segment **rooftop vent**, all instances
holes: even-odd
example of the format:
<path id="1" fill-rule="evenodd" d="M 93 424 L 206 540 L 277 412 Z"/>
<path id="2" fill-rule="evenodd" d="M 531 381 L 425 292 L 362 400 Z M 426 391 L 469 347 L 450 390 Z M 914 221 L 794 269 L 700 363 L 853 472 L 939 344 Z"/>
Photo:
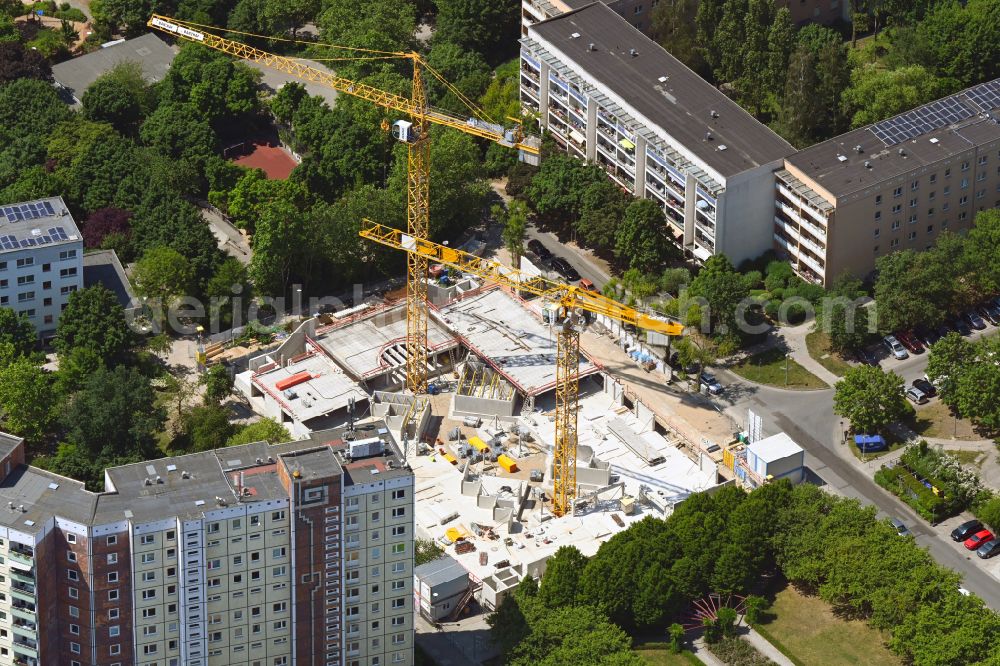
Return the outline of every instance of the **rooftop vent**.
<path id="1" fill-rule="evenodd" d="M 638 51 L 634 48 L 630 48 L 629 51 L 629 55 L 634 58 L 638 56 Z"/>
<path id="2" fill-rule="evenodd" d="M 711 118 L 715 119 L 719 118 L 719 113 L 715 110 L 711 110 L 710 113 Z"/>
<path id="3" fill-rule="evenodd" d="M 589 43 L 587 49 L 587 50 L 591 52 L 596 51 L 596 44 L 594 43 Z"/>
<path id="4" fill-rule="evenodd" d="M 720 144 L 718 147 L 719 152 L 720 151 L 724 151 L 727 150 L 728 147 L 724 144 Z"/>
<path id="5" fill-rule="evenodd" d="M 935 144 L 939 143 L 939 139 L 935 137 L 936 138 L 931 138 L 929 139 L 930 143 Z"/>
<path id="6" fill-rule="evenodd" d="M 570 37 L 572 38 L 570 39 L 576 39 L 580 38 L 581 34 L 577 32 L 573 32 Z"/>
<path id="7" fill-rule="evenodd" d="M 226 506 L 227 503 L 225 499 L 220 496 L 216 496 L 215 499 L 218 505 L 222 506 Z"/>
<path id="8" fill-rule="evenodd" d="M 256 464 L 260 465 L 261 464 L 263 463 L 263 458 L 258 457 L 258 458 L 255 459 Z"/>
<path id="9" fill-rule="evenodd" d="M 670 77 L 666 76 L 661 76 L 657 78 L 660 83 L 665 83 L 668 79 Z"/>
<path id="10" fill-rule="evenodd" d="M 146 477 L 143 482 L 144 486 L 151 486 L 152 484 L 152 482 L 150 478 Z"/>
<path id="11" fill-rule="evenodd" d="M 706 132 L 704 138 L 705 141 L 709 141 L 712 140 L 713 137 L 711 132 Z"/>
<path id="12" fill-rule="evenodd" d="M 157 475 L 155 479 L 156 483 L 158 484 L 162 484 L 163 482 L 161 476 Z"/>
<path id="13" fill-rule="evenodd" d="M 838 161 L 842 163 L 847 161 L 848 158 L 846 156 L 838 154 L 837 157 Z"/>
<path id="14" fill-rule="evenodd" d="M 855 152 L 859 153 L 859 154 L 863 152 L 863 149 L 861 145 L 859 144 L 854 147 Z"/>
<path id="15" fill-rule="evenodd" d="M 11 501 L 8 502 L 8 507 L 11 511 L 15 510 L 15 504 Z"/>
<path id="16" fill-rule="evenodd" d="M 183 479 L 187 479 L 190 478 L 190 475 L 186 470 L 181 472 L 181 476 Z"/>
<path id="17" fill-rule="evenodd" d="M 267 461 L 269 463 L 273 463 L 275 462 L 273 457 L 272 456 L 268 456 Z"/>
<path id="18" fill-rule="evenodd" d="M 22 504 L 18 506 L 20 513 L 25 513 L 27 510 L 23 504 Z"/>
<path id="19" fill-rule="evenodd" d="M 901 156 L 905 157 L 906 156 L 906 152 L 903 148 L 899 148 L 898 150 L 898 154 Z"/>
<path id="20" fill-rule="evenodd" d="M 870 161 L 865 161 L 864 163 L 864 167 L 867 169 L 871 169 L 872 168 L 871 163 Z"/>

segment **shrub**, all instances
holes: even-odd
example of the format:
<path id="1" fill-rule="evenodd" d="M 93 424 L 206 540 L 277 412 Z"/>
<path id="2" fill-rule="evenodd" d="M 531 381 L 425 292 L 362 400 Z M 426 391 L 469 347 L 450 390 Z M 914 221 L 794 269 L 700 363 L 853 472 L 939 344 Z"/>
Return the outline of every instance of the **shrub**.
<path id="1" fill-rule="evenodd" d="M 710 646 L 710 651 L 728 666 L 765 666 L 775 663 L 758 652 L 754 646 L 740 638 L 728 638 Z"/>

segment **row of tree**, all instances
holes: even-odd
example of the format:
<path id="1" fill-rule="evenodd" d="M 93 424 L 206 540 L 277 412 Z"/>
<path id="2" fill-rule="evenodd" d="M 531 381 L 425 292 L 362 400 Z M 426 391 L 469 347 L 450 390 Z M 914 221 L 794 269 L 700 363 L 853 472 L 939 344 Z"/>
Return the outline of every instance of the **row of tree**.
<path id="1" fill-rule="evenodd" d="M 540 587 L 529 579 L 488 618 L 494 639 L 511 664 L 633 664 L 627 637 L 622 633 L 664 628 L 668 622 L 685 617 L 693 601 L 711 593 L 746 594 L 762 588 L 762 579 L 778 574 L 830 604 L 838 615 L 866 620 L 872 627 L 890 633 L 889 647 L 916 665 L 972 664 L 996 666 L 1000 648 L 1000 616 L 982 606 L 982 601 L 959 593 L 960 576 L 940 566 L 910 539 L 900 539 L 886 521 L 877 520 L 874 507 L 862 507 L 856 500 L 837 498 L 811 485 L 792 486 L 783 480 L 748 493 L 733 487 L 691 496 L 665 520 L 648 518 L 611 538 L 588 560 L 572 547 L 562 547 L 548 562 Z"/>
<path id="2" fill-rule="evenodd" d="M 957 333 L 950 333 L 930 347 L 927 369 L 927 376 L 938 388 L 941 401 L 950 407 L 958 416 L 969 419 L 984 431 L 991 434 L 1000 432 L 1000 402 L 996 397 L 1000 388 L 1000 339 L 993 337 L 986 338 L 974 343 L 963 338 Z"/>

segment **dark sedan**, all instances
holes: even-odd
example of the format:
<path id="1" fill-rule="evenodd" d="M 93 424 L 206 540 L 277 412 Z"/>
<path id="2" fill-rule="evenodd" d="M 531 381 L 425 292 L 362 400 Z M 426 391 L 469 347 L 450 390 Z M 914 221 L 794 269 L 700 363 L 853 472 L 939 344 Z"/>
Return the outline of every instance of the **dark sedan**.
<path id="1" fill-rule="evenodd" d="M 1000 539 L 995 539 L 988 542 L 979 547 L 976 552 L 978 557 L 982 559 L 988 559 L 1000 553 Z"/>
<path id="2" fill-rule="evenodd" d="M 958 333 L 963 336 L 967 336 L 971 335 L 971 330 L 969 326 L 966 322 L 962 317 L 958 317 L 950 322 L 951 327 Z"/>
<path id="3" fill-rule="evenodd" d="M 954 529 L 951 533 L 952 540 L 956 542 L 962 542 L 983 528 L 982 524 L 979 520 L 973 519 L 963 523 Z"/>
<path id="4" fill-rule="evenodd" d="M 527 246 L 528 250 L 535 254 L 541 261 L 546 261 L 552 257 L 552 253 L 537 239 L 532 239 L 528 241 Z"/>
<path id="5" fill-rule="evenodd" d="M 578 281 L 581 277 L 577 271 L 562 257 L 555 257 L 550 262 L 552 267 L 564 278 L 569 281 Z"/>
<path id="6" fill-rule="evenodd" d="M 929 398 L 935 396 L 937 391 L 933 384 L 927 380 L 922 378 L 914 380 L 913 379 L 912 386 L 918 389 L 922 392 Z"/>

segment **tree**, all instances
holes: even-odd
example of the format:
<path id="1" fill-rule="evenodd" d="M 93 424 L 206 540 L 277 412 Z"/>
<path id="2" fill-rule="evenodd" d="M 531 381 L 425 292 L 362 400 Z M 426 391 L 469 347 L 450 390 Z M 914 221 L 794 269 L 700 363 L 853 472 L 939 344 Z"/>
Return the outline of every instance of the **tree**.
<path id="1" fill-rule="evenodd" d="M 539 598 L 545 606 L 551 609 L 574 605 L 577 599 L 580 577 L 587 562 L 587 558 L 583 556 L 575 546 L 561 546 L 547 562 L 545 574 L 542 579 L 539 591 Z"/>
<path id="2" fill-rule="evenodd" d="M 135 37 L 146 30 L 146 23 L 153 11 L 154 0 L 94 0 L 90 6 L 95 24 L 99 31 L 104 32 L 109 35 L 120 31 L 126 37 Z"/>
<path id="3" fill-rule="evenodd" d="M 101 248 L 107 239 L 127 239 L 131 233 L 130 220 L 132 216 L 131 212 L 116 208 L 101 208 L 92 212 L 83 223 L 84 239 L 85 247 L 89 249 Z M 127 261 L 128 257 L 123 255 L 122 260 Z M 114 241 L 116 245 L 119 241 Z"/>
<path id="4" fill-rule="evenodd" d="M 293 272 L 299 273 L 294 267 L 299 264 L 298 258 L 310 247 L 306 241 L 309 228 L 303 212 L 287 201 L 274 201 L 264 206 L 253 236 L 253 248 L 254 252 L 248 271 L 259 293 L 277 296 L 283 295 L 290 286 Z"/>
<path id="5" fill-rule="evenodd" d="M 137 293 L 152 302 L 154 306 L 165 310 L 172 305 L 175 299 L 189 293 L 193 278 L 192 269 L 187 259 L 173 248 L 160 246 L 148 249 L 136 264 L 133 273 L 133 279 Z"/>
<path id="6" fill-rule="evenodd" d="M 670 649 L 670 653 L 678 654 L 682 652 L 684 641 L 685 631 L 683 626 L 675 622 L 668 627 L 668 633 Z"/>
<path id="7" fill-rule="evenodd" d="M 140 134 L 143 143 L 162 155 L 173 160 L 188 160 L 202 168 L 209 157 L 213 155 L 217 141 L 215 134 L 208 123 L 195 107 L 187 104 L 168 103 L 160 106 L 143 124 Z"/>
<path id="8" fill-rule="evenodd" d="M 651 21 L 651 36 L 674 56 L 694 71 L 700 74 L 706 73 L 706 65 L 697 38 L 696 18 L 699 4 L 693 0 L 665 0 L 653 6 Z"/>
<path id="9" fill-rule="evenodd" d="M 133 334 L 126 321 L 124 311 L 112 292 L 100 284 L 72 293 L 58 323 L 54 346 L 61 357 L 70 353 L 73 348 L 82 347 L 90 349 L 107 365 L 115 365 L 125 360 L 133 344 Z"/>
<path id="10" fill-rule="evenodd" d="M 744 20 L 741 64 L 743 69 L 736 82 L 743 103 L 754 113 L 760 113 L 767 103 L 769 78 L 770 48 L 770 34 L 774 21 L 774 0 L 748 0 Z"/>
<path id="11" fill-rule="evenodd" d="M 234 257 L 227 257 L 218 268 L 205 286 L 205 294 L 209 299 L 209 315 L 213 322 L 217 320 L 222 330 L 232 327 L 238 315 L 245 315 L 249 306 L 252 301 L 253 293 L 246 266 Z"/>
<path id="12" fill-rule="evenodd" d="M 263 441 L 273 444 L 282 443 L 293 439 L 286 428 L 272 419 L 262 417 L 259 421 L 244 426 L 227 440 L 226 446 L 234 446 Z"/>
<path id="13" fill-rule="evenodd" d="M 194 407 L 184 413 L 182 420 L 182 433 L 181 438 L 184 443 L 184 448 L 193 451 L 207 451 L 224 447 L 227 441 L 234 433 L 235 427 L 229 422 L 228 410 L 216 404 L 208 404 Z"/>
<path id="14" fill-rule="evenodd" d="M 994 495 L 975 509 L 975 515 L 985 524 L 993 529 L 995 533 L 1000 531 L 1000 496 Z"/>
<path id="15" fill-rule="evenodd" d="M 946 84 L 919 64 L 892 70 L 881 69 L 873 65 L 853 69 L 851 76 L 851 85 L 843 92 L 843 103 L 851 120 L 851 127 L 854 128 L 880 121 L 943 96 L 947 90 Z"/>
<path id="16" fill-rule="evenodd" d="M 539 612 L 541 604 L 537 598 L 538 592 L 538 583 L 529 573 L 513 591 L 505 596 L 495 611 L 487 616 L 486 620 L 490 627 L 492 640 L 500 649 L 505 659 L 521 643 L 530 632 L 529 619 L 534 617 Z"/>
<path id="17" fill-rule="evenodd" d="M 35 79 L 48 82 L 52 80 L 51 68 L 46 59 L 36 51 L 27 48 L 19 41 L 6 42 L 0 41 L 0 85 L 20 79 Z"/>
<path id="18" fill-rule="evenodd" d="M 155 405 L 155 396 L 147 378 L 131 367 L 120 366 L 112 370 L 100 366 L 89 376 L 81 389 L 70 400 L 61 418 L 68 440 L 95 458 L 109 459 L 121 456 L 138 456 L 145 459 L 156 451 L 154 435 L 161 427 L 165 419 L 164 411 Z"/>
<path id="19" fill-rule="evenodd" d="M 541 163 L 524 193 L 529 205 L 542 221 L 562 229 L 579 217 L 582 193 L 591 184 L 608 179 L 599 167 L 583 165 L 577 160 L 564 154 L 556 153 L 547 156 Z"/>
<path id="20" fill-rule="evenodd" d="M 239 115 L 256 111 L 260 105 L 257 93 L 257 84 L 261 76 L 260 72 L 223 54 L 194 43 L 184 43 L 159 88 L 161 107 L 173 104 L 191 104 L 195 112 L 188 116 L 200 123 L 204 121 L 212 123 Z M 184 130 L 168 117 L 162 117 L 162 126 L 173 127 L 171 134 L 182 134 Z"/>
<path id="21" fill-rule="evenodd" d="M 33 443 L 39 443 L 49 431 L 57 413 L 57 399 L 51 375 L 37 367 L 27 358 L 19 358 L 5 368 L 0 369 L 0 407 L 3 417 L 4 429 L 21 436 Z"/>
<path id="22" fill-rule="evenodd" d="M 512 266 L 516 268 L 520 266 L 520 260 L 524 252 L 524 244 L 527 222 L 527 207 L 524 202 L 517 200 L 512 200 L 505 211 L 501 208 L 500 213 L 504 227 L 502 233 L 502 237 L 505 247 L 511 255 Z"/>
<path id="23" fill-rule="evenodd" d="M 29 356 L 37 344 L 37 334 L 33 325 L 26 316 L 17 314 L 14 310 L 4 307 L 0 307 L 0 345 L 8 344 L 12 346 L 12 350 L 15 356 Z"/>
<path id="24" fill-rule="evenodd" d="M 843 354 L 857 351 L 863 348 L 870 335 L 869 326 L 869 312 L 868 308 L 858 306 L 854 303 L 835 303 L 830 309 L 824 321 L 824 326 L 828 333 L 832 350 Z"/>
<path id="25" fill-rule="evenodd" d="M 768 602 L 766 598 L 756 595 L 749 595 L 745 601 L 745 613 L 744 618 L 748 626 L 753 626 L 761 622 L 764 611 L 768 608 Z"/>
<path id="26" fill-rule="evenodd" d="M 880 257 L 876 262 L 877 275 L 874 292 L 878 314 L 879 330 L 886 332 L 908 329 L 919 323 L 935 326 L 943 320 L 953 294 L 953 286 L 957 277 L 950 266 L 941 266 L 932 253 L 919 253 L 912 250 L 905 250 Z"/>
<path id="27" fill-rule="evenodd" d="M 205 398 L 206 404 L 217 404 L 232 394 L 234 383 L 233 378 L 227 368 L 221 364 L 217 364 L 208 369 L 201 377 L 199 381 L 205 386 Z"/>
<path id="28" fill-rule="evenodd" d="M 508 117 L 517 117 L 520 113 L 519 89 L 520 69 L 520 58 L 514 58 L 496 68 L 493 73 L 493 77 L 479 101 L 480 106 L 488 116 L 501 122 Z M 514 151 L 505 149 L 506 154 L 510 154 Z"/>
<path id="29" fill-rule="evenodd" d="M 474 50 L 479 52 L 490 62 L 495 65 L 509 58 L 512 53 L 512 45 L 516 44 L 519 28 L 520 4 L 513 0 L 436 0 L 436 5 L 438 10 L 434 40 L 454 43 L 466 50 Z"/>
<path id="30" fill-rule="evenodd" d="M 821 101 L 815 93 L 818 83 L 815 58 L 811 52 L 800 45 L 793 53 L 789 61 L 783 98 L 778 114 L 777 129 L 792 145 L 802 147 L 810 145 L 816 135 L 823 112 Z"/>
<path id="31" fill-rule="evenodd" d="M 615 233 L 615 255 L 620 262 L 627 263 L 631 267 L 647 273 L 658 271 L 673 252 L 674 247 L 666 236 L 667 223 L 662 208 L 652 199 L 636 199 L 628 205 L 621 223 Z"/>
<path id="32" fill-rule="evenodd" d="M 973 226 L 967 233 L 964 247 L 968 263 L 976 269 L 969 272 L 968 277 L 973 284 L 975 291 L 981 294 L 992 294 L 1000 291 L 1000 210 L 990 209 L 978 213 L 975 217 Z"/>
<path id="33" fill-rule="evenodd" d="M 887 426 L 903 418 L 910 411 L 903 393 L 904 385 L 903 379 L 894 373 L 884 371 L 881 367 L 862 365 L 848 369 L 842 380 L 835 384 L 834 413 L 850 419 L 853 431 L 861 433 L 876 433 L 881 431 Z"/>
<path id="34" fill-rule="evenodd" d="M 282 34 L 290 30 L 294 39 L 298 29 L 315 17 L 320 8 L 320 0 L 264 0 L 262 14 L 271 34 Z"/>
<path id="35" fill-rule="evenodd" d="M 141 67 L 137 62 L 124 62 L 99 77 L 84 92 L 82 100 L 84 115 L 89 120 L 109 123 L 123 134 L 134 135 L 140 122 L 155 104 L 144 78 Z"/>
<path id="36" fill-rule="evenodd" d="M 697 30 L 696 34 L 697 42 L 706 62 L 714 74 L 720 63 L 722 53 L 715 49 L 715 34 L 723 15 L 725 0 L 701 0 L 698 4 L 695 20 Z"/>
<path id="37" fill-rule="evenodd" d="M 329 44 L 393 51 L 408 50 L 413 46 L 413 38 L 416 27 L 415 7 L 412 3 L 400 3 L 393 0 L 375 0 L 359 4 L 351 0 L 327 0 L 323 5 L 323 9 L 315 21 L 320 29 L 320 41 Z M 338 63 L 338 74 L 352 78 L 363 71 L 345 71 Z M 461 45 L 464 43 L 451 39 L 444 39 Z"/>
<path id="38" fill-rule="evenodd" d="M 59 362 L 59 368 L 56 374 L 56 387 L 60 395 L 67 396 L 74 394 L 84 385 L 88 377 L 103 365 L 100 357 L 91 349 L 84 347 L 75 347 L 67 354 L 60 357 Z"/>
<path id="39" fill-rule="evenodd" d="M 791 19 L 791 13 L 787 7 L 782 7 L 777 10 L 775 17 L 768 34 L 768 45 L 766 77 L 766 90 L 774 99 L 776 103 L 780 101 L 784 94 L 790 60 L 796 46 L 796 31 Z"/>
<path id="40" fill-rule="evenodd" d="M 749 291 L 740 274 L 736 272 L 729 259 L 722 255 L 714 255 L 708 259 L 699 273 L 692 281 L 687 292 L 689 296 L 700 297 L 707 300 L 710 310 L 710 322 L 713 335 L 725 337 L 734 340 L 740 335 L 736 318 L 737 306 L 749 296 Z"/>
<path id="41" fill-rule="evenodd" d="M 711 45 L 705 45 L 710 49 L 717 50 L 720 54 L 718 65 L 713 68 L 715 76 L 718 80 L 725 82 L 734 82 L 741 76 L 744 70 L 744 46 L 746 42 L 745 26 L 745 19 L 749 14 L 749 0 L 726 0 L 722 7 L 721 17 L 716 27 Z"/>
<path id="42" fill-rule="evenodd" d="M 470 114 L 470 107 L 466 100 L 476 100 L 484 93 L 491 80 L 491 71 L 482 55 L 475 51 L 468 51 L 456 44 L 435 39 L 427 59 L 428 65 L 432 68 L 448 82 L 447 86 L 435 76 L 428 77 L 426 88 L 429 100 L 436 106 L 461 114 Z M 505 117 L 499 117 L 498 122 L 506 122 Z"/>
<path id="43" fill-rule="evenodd" d="M 976 361 L 976 349 L 974 345 L 963 338 L 960 334 L 951 332 L 936 342 L 930 347 L 926 373 L 931 382 L 940 389 L 941 400 L 947 404 L 954 406 L 954 392 L 957 387 L 956 382 L 957 377 L 963 374 L 968 367 Z"/>
<path id="44" fill-rule="evenodd" d="M 67 107 L 59 98 L 53 86 L 45 81 L 32 78 L 20 78 L 0 86 L 0 142 L 9 143 L 20 137 L 45 137 L 54 129 L 57 124 L 71 116 Z"/>
<path id="45" fill-rule="evenodd" d="M 976 357 L 974 361 L 963 365 L 951 366 L 948 370 L 949 375 L 945 382 L 947 394 L 942 390 L 942 399 L 964 416 L 970 418 L 977 424 L 991 432 L 1000 431 L 1000 405 L 995 398 L 995 391 L 1000 389 L 1000 369 L 994 360 L 1000 355 L 1000 343 L 991 338 L 980 342 L 976 347 Z M 934 372 L 938 372 L 938 363 L 935 363 Z M 928 375 L 931 372 L 929 363 Z M 951 352 L 957 351 L 952 347 Z"/>
<path id="46" fill-rule="evenodd" d="M 734 634 L 737 617 L 736 611 L 730 607 L 724 607 L 719 609 L 717 616 L 719 627 L 724 638 L 732 638 Z"/>
<path id="47" fill-rule="evenodd" d="M 589 184 L 582 190 L 580 198 L 580 214 L 573 226 L 585 244 L 600 251 L 614 250 L 617 230 L 620 226 L 630 202 L 630 197 L 622 191 L 613 183 L 605 178 Z"/>
<path id="48" fill-rule="evenodd" d="M 530 624 L 530 632 L 514 649 L 508 662 L 512 666 L 559 666 L 567 664 L 593 665 L 611 663 L 617 666 L 641 666 L 645 662 L 631 651 L 631 640 L 625 632 L 605 619 L 596 609 L 586 606 L 569 606 L 550 611 L 533 619 Z"/>

